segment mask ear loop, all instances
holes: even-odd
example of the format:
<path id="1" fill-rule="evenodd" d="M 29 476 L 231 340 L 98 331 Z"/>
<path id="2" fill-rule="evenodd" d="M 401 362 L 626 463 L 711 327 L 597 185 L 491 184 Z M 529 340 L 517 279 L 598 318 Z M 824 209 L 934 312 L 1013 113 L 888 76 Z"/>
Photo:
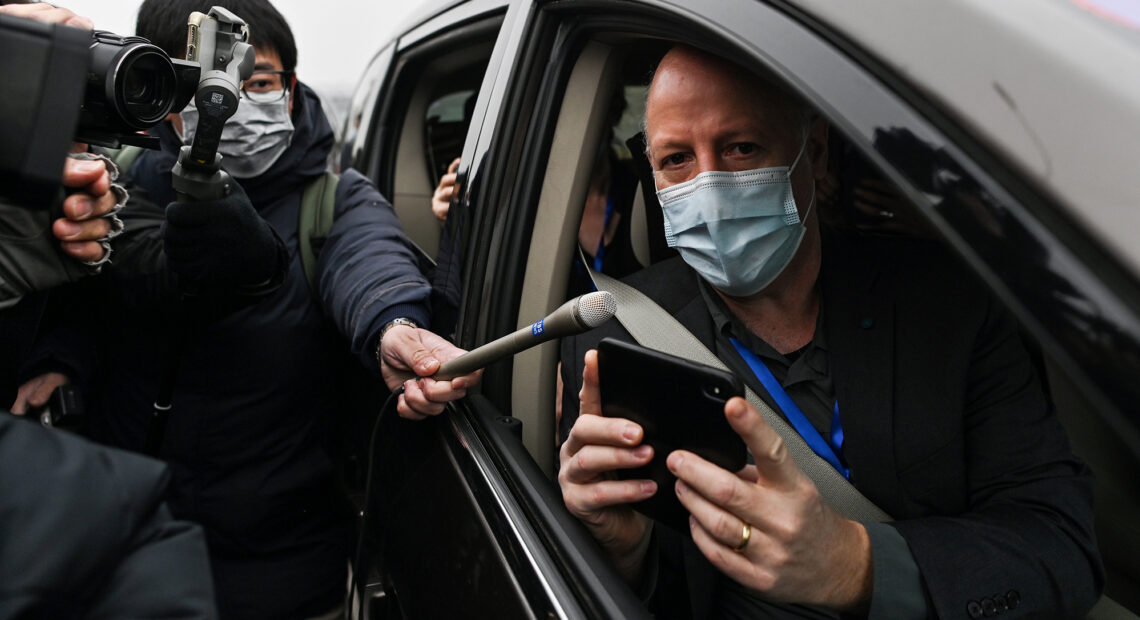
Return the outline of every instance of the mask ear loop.
<path id="1" fill-rule="evenodd" d="M 805 126 L 801 147 L 787 174 L 789 185 L 791 185 L 791 176 L 803 155 L 806 151 L 806 147 L 810 133 L 810 124 Z M 811 197 L 807 208 L 803 217 L 799 218 L 801 226 L 806 226 L 806 222 L 815 203 L 816 191 L 816 184 L 813 179 L 811 186 Z"/>

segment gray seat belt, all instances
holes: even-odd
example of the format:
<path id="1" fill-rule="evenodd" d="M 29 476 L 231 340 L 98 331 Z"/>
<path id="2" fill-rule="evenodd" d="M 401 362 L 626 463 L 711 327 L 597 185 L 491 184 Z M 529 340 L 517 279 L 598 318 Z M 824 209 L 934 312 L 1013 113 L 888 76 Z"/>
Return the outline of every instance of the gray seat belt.
<path id="1" fill-rule="evenodd" d="M 617 302 L 616 318 L 640 345 L 725 370 L 729 369 L 686 328 L 657 304 L 639 291 L 619 281 L 587 267 L 590 275 L 598 289 L 608 291 L 613 294 Z M 815 484 L 824 499 L 839 513 L 852 520 L 863 522 L 884 522 L 892 520 L 890 516 L 863 495 L 845 478 L 826 461 L 813 452 L 797 431 L 772 409 L 750 389 L 746 387 L 746 399 L 760 411 L 766 421 L 781 437 L 798 466 Z M 583 264 L 589 265 L 582 256 Z"/>

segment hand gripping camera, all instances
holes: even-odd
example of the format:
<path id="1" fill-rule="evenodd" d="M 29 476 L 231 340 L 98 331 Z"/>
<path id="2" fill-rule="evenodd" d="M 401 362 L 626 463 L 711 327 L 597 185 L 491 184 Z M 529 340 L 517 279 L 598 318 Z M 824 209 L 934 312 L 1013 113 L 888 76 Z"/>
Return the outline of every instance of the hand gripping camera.
<path id="1" fill-rule="evenodd" d="M 217 148 L 223 123 L 236 111 L 240 82 L 251 75 L 255 58 L 245 22 L 224 8 L 213 7 L 208 14 L 194 13 L 189 18 L 187 60 L 174 59 L 144 38 L 73 28 L 0 14 L 0 82 L 5 86 L 0 98 L 0 202 L 44 209 L 60 202 L 63 161 L 73 141 L 114 148 L 129 145 L 158 148 L 158 139 L 139 133 L 162 122 L 169 113 L 182 110 L 194 95 L 201 114 L 201 123 L 189 152 L 179 159 L 181 172 L 175 175 L 176 190 L 188 197 L 203 199 L 225 195 L 228 176 L 218 170 Z"/>
<path id="2" fill-rule="evenodd" d="M 139 37 L 117 35 L 104 31 L 91 32 L 60 25 L 53 25 L 0 14 L 0 81 L 5 85 L 0 101 L 0 200 L 31 207 L 47 207 L 59 200 L 63 162 L 72 142 L 83 142 L 115 148 L 124 144 L 157 147 L 157 139 L 136 133 L 162 121 L 168 113 L 184 107 L 198 86 L 200 71 L 196 63 L 169 58 L 162 50 Z"/>

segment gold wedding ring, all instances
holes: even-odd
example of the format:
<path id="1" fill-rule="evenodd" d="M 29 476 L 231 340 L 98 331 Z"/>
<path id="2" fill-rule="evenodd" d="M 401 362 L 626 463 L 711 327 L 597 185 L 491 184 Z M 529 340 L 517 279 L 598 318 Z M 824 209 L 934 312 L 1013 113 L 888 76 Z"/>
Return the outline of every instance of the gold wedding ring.
<path id="1" fill-rule="evenodd" d="M 745 522 L 743 525 L 742 538 L 741 542 L 737 546 L 732 549 L 739 554 L 744 550 L 750 541 L 752 528 L 749 523 Z"/>

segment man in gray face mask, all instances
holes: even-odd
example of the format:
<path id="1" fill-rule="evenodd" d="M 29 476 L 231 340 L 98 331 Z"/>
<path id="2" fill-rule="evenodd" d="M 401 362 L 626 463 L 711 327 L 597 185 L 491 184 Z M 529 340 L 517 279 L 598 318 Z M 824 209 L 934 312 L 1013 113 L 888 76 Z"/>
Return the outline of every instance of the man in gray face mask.
<path id="1" fill-rule="evenodd" d="M 895 618 L 981 616 L 983 604 L 1045 617 L 1080 617 L 1095 601 L 1104 579 L 1092 532 L 1091 481 L 1087 468 L 1071 455 L 1012 320 L 979 283 L 931 244 L 851 237 L 820 228 L 814 188 L 828 169 L 828 125 L 771 82 L 704 51 L 679 46 L 664 56 L 651 83 L 646 109 L 646 140 L 669 243 L 681 254 L 625 279 L 683 324 L 799 434 L 812 452 L 895 519 L 892 523 L 854 521 L 837 513 L 793 459 L 782 438 L 744 398 L 730 399 L 723 412 L 756 461 L 739 472 L 729 472 L 684 449 L 660 456 L 679 481 L 669 489 L 648 480 L 617 480 L 614 471 L 642 466 L 655 457 L 640 426 L 628 420 L 602 417 L 595 344 L 604 336 L 633 340 L 615 321 L 562 344 L 563 416 L 576 420 L 562 447 L 559 480 L 566 505 L 598 539 L 629 582 L 652 596 L 652 609 L 670 617 L 817 618 L 849 613 Z M 692 518 L 682 533 L 648 519 L 628 505 L 659 493 L 675 493 Z"/>
<path id="2" fill-rule="evenodd" d="M 335 137 L 316 94 L 296 78 L 297 48 L 283 16 L 267 0 L 146 0 L 139 9 L 137 31 L 173 56 L 184 54 L 187 15 L 219 4 L 248 22 L 257 59 L 252 77 L 243 84 L 237 114 L 226 122 L 221 147 L 222 165 L 236 179 L 261 219 L 285 242 L 287 269 L 279 290 L 256 303 L 211 321 L 195 313 L 187 318 L 185 345 L 175 354 L 166 346 L 177 293 L 164 278 L 108 278 L 106 294 L 111 303 L 96 320 L 105 335 L 93 348 L 58 347 L 45 354 L 38 368 L 69 374 L 74 382 L 100 385 L 87 409 L 92 436 L 113 446 L 142 449 L 157 388 L 156 368 L 178 361 L 170 415 L 158 456 L 169 462 L 173 474 L 171 508 L 177 516 L 203 524 L 208 541 L 219 609 L 223 618 L 324 617 L 344 601 L 350 520 L 341 507 L 325 425 L 346 418 L 343 376 L 360 365 L 392 389 L 405 385 L 397 407 L 403 417 L 420 418 L 441 413 L 447 401 L 463 396 L 478 374 L 442 381 L 429 378 L 441 363 L 463 352 L 430 331 L 429 284 L 390 204 L 363 175 L 349 169 L 341 174 L 335 197 L 335 222 L 319 254 L 314 290 L 310 290 L 300 251 L 299 213 L 304 191 L 324 170 Z M 162 149 L 142 154 L 126 173 L 132 192 L 162 206 L 175 202 L 170 173 L 180 147 L 193 139 L 198 114 L 189 107 L 153 131 Z M 188 203 L 166 208 L 167 225 L 179 214 L 185 226 L 210 227 L 215 224 Z M 242 244 L 220 229 L 214 237 L 226 245 Z M 81 355 L 88 349 L 102 353 L 100 365 Z"/>
<path id="3" fill-rule="evenodd" d="M 223 155 L 222 165 L 235 179 L 249 179 L 262 175 L 276 162 L 290 145 L 294 133 L 291 92 L 296 88 L 295 75 L 283 69 L 279 55 L 269 48 L 258 49 L 254 75 L 244 82 L 241 91 L 242 100 L 235 114 L 227 120 L 224 126 L 218 151 Z M 183 144 L 192 144 L 198 121 L 198 112 L 193 100 L 182 112 L 171 119 L 177 129 L 180 125 Z"/>

